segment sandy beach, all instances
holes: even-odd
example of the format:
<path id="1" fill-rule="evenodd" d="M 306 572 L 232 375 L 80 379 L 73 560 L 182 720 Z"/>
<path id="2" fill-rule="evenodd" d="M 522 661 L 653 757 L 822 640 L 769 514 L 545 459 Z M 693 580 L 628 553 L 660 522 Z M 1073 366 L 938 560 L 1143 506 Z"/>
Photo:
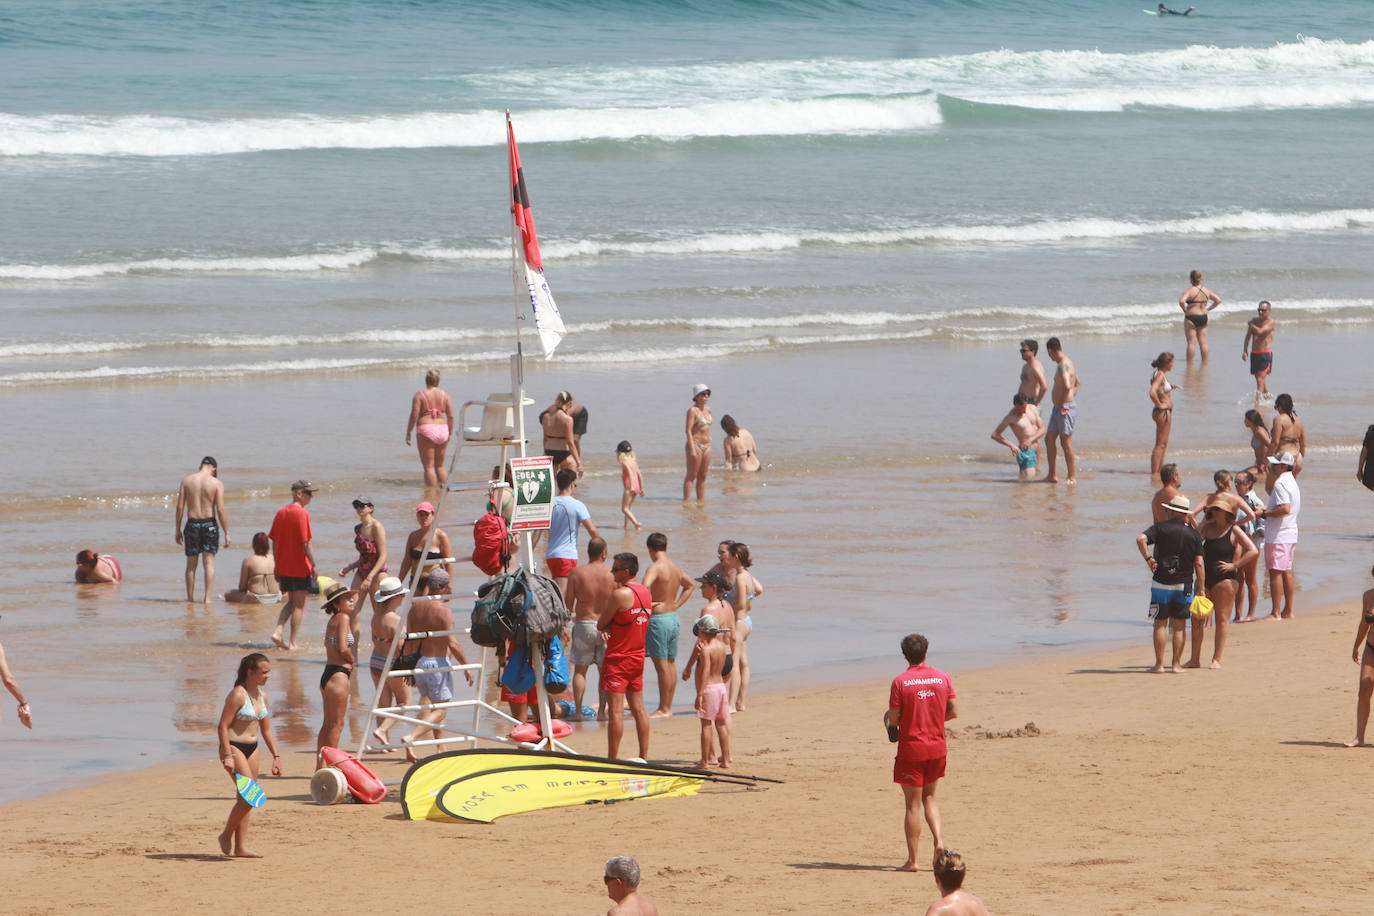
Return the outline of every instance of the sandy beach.
<path id="1" fill-rule="evenodd" d="M 6 846 L 0 870 L 9 912 L 31 914 L 87 909 L 113 913 L 182 911 L 325 912 L 358 900 L 443 900 L 450 881 L 453 901 L 482 913 L 599 912 L 607 906 L 599 868 L 613 854 L 635 854 L 644 870 L 642 889 L 666 912 L 907 912 L 934 900 L 932 877 L 892 872 L 903 856 L 900 791 L 891 783 L 891 748 L 878 724 L 889 678 L 902 668 L 894 645 L 892 664 L 864 684 L 761 694 L 735 722 L 736 771 L 786 780 L 763 789 L 708 788 L 695 798 L 556 810 L 506 818 L 490 826 L 405 821 L 394 794 L 379 806 L 318 807 L 309 802 L 309 750 L 293 747 L 284 778 L 263 780 L 271 800 L 253 819 L 253 841 L 264 861 L 228 860 L 215 854 L 215 838 L 228 808 L 228 788 L 207 733 L 204 764 L 148 769 L 56 795 L 5 805 Z M 1149 646 L 1052 656 L 955 676 L 961 716 L 950 724 L 949 770 L 939 789 L 947 840 L 969 863 L 967 886 L 999 913 L 1107 913 L 1366 912 L 1349 877 L 1362 865 L 1368 815 L 1348 801 L 1367 771 L 1369 751 L 1340 747 L 1351 735 L 1357 667 L 1348 660 L 1356 606 L 1354 602 L 1303 613 L 1296 621 L 1235 627 L 1223 670 L 1148 676 Z M 694 758 L 698 733 L 694 718 L 654 722 L 652 758 L 681 764 Z M 604 734 L 591 725 L 568 739 L 580 752 L 604 753 Z M 443 863 L 421 886 L 414 879 L 419 861 Z M 378 758 L 382 778 L 400 778 L 403 764 Z M 388 860 L 399 867 L 390 879 L 379 869 Z"/>

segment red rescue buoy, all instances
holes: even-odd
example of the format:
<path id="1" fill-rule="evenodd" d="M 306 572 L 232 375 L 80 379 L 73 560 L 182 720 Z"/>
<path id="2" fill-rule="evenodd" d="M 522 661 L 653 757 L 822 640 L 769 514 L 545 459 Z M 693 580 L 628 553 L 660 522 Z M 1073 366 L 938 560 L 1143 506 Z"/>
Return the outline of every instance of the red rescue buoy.
<path id="1" fill-rule="evenodd" d="M 364 764 L 353 755 L 336 748 L 326 746 L 321 748 L 321 757 L 326 766 L 335 767 L 344 774 L 349 792 L 359 801 L 368 804 L 376 804 L 383 800 L 387 794 L 387 788 L 377 776 Z"/>

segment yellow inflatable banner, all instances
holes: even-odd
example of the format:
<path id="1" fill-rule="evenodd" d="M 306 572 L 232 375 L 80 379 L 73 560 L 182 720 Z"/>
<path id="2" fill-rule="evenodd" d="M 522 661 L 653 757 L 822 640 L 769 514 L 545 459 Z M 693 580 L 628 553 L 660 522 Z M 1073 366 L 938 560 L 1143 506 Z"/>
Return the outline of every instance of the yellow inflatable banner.
<path id="1" fill-rule="evenodd" d="M 408 771 L 401 788 L 402 808 L 409 819 L 454 819 L 487 824 L 506 815 L 558 807 L 656 797 L 686 796 L 696 794 L 705 779 L 733 782 L 737 780 L 691 770 L 576 755 L 517 749 L 469 749 L 438 755 L 419 762 Z"/>

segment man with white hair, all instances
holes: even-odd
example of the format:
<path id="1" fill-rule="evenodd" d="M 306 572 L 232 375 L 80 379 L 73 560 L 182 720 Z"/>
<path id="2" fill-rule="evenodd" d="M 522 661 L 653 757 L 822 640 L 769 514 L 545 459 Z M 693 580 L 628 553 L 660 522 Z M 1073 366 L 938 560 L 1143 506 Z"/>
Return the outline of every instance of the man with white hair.
<path id="1" fill-rule="evenodd" d="M 657 916 L 658 911 L 653 901 L 638 894 L 638 886 L 640 882 L 640 867 L 634 858 L 626 856 L 616 856 L 606 861 L 603 878 L 608 896 L 616 903 L 607 910 L 607 916 Z"/>
<path id="2" fill-rule="evenodd" d="M 1297 457 L 1289 451 L 1281 451 L 1267 459 L 1271 466 L 1271 474 L 1277 474 L 1266 507 L 1258 512 L 1258 518 L 1277 521 L 1266 521 L 1264 554 L 1270 583 L 1272 607 L 1270 619 L 1287 619 L 1292 617 L 1294 588 L 1293 564 L 1298 535 L 1298 518 L 1301 502 L 1300 490 L 1292 470 Z M 1284 600 L 1280 614 L 1280 593 Z"/>

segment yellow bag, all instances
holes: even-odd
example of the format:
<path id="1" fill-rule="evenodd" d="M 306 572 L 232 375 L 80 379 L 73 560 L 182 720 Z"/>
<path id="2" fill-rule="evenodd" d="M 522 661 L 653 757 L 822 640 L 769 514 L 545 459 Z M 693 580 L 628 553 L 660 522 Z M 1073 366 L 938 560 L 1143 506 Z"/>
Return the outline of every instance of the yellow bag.
<path id="1" fill-rule="evenodd" d="M 1213 602 L 1208 598 L 1200 594 L 1195 596 L 1190 606 L 1190 611 L 1193 617 L 1200 619 L 1205 619 L 1209 617 L 1213 610 Z"/>

